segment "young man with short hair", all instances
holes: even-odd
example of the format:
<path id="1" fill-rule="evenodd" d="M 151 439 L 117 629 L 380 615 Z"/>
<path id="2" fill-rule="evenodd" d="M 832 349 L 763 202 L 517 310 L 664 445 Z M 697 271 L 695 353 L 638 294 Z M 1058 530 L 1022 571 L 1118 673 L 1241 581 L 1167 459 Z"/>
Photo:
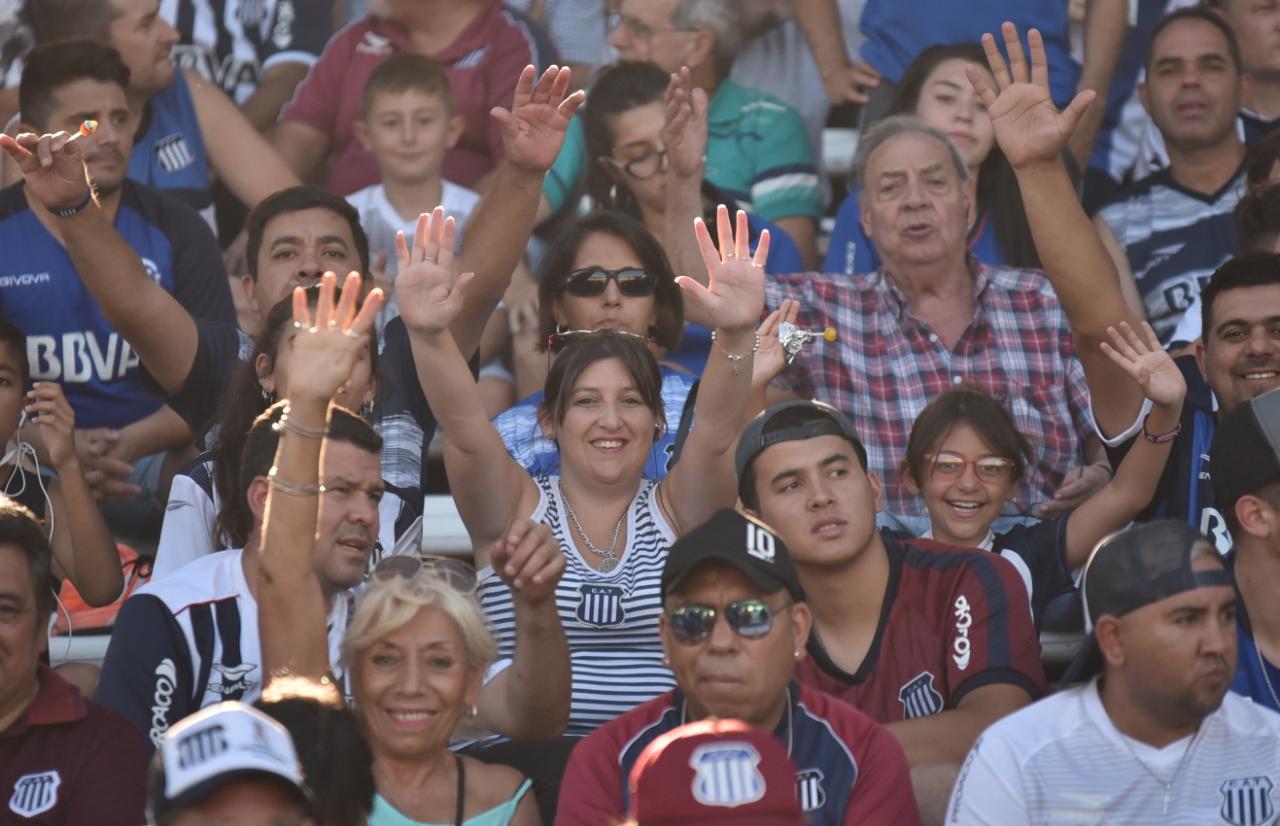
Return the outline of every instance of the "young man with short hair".
<path id="1" fill-rule="evenodd" d="M 773 735 L 788 745 L 801 805 L 811 826 L 841 826 L 854 824 L 908 826 L 919 822 L 901 747 L 868 717 L 845 704 L 792 679 L 813 620 L 784 539 L 756 519 L 724 509 L 672 545 L 662 576 L 663 608 L 659 630 L 677 688 L 639 706 L 598 729 L 575 747 L 564 776 L 556 826 L 592 826 L 624 820 L 629 804 L 628 778 L 646 746 L 685 723 L 712 717 L 739 720 Z"/>
<path id="2" fill-rule="evenodd" d="M 965 762 L 949 806 L 948 824 L 1095 822 L 1199 824 L 1213 823 L 1260 824 L 1273 822 L 1277 809 L 1273 794 L 1280 781 L 1280 716 L 1227 692 L 1236 666 L 1236 598 L 1230 574 L 1209 540 L 1189 526 L 1170 519 L 1131 527 L 1099 543 L 1086 567 L 1082 589 L 1090 635 L 1067 681 L 1085 681 L 996 722 L 982 734 Z"/>
<path id="3" fill-rule="evenodd" d="M 865 469 L 866 452 L 849 419 L 827 404 L 795 400 L 771 407 L 751 422 L 740 437 L 736 459 L 741 500 L 748 511 L 772 526 L 789 548 L 813 616 L 813 629 L 806 639 L 807 656 L 798 664 L 797 680 L 845 700 L 884 725 L 898 738 L 912 767 L 917 799 L 927 822 L 939 815 L 961 760 L 983 727 L 1037 698 L 1045 688 L 1040 653 L 1025 586 L 1012 564 L 988 551 L 952 548 L 923 541 L 901 541 L 876 531 L 875 518 L 883 500 L 878 477 Z"/>

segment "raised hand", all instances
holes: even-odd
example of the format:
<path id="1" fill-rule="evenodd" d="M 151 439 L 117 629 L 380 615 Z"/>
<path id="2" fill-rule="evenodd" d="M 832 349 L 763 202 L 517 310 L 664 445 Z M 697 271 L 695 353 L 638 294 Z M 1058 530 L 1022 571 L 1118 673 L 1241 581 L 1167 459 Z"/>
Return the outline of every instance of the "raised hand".
<path id="1" fill-rule="evenodd" d="M 1031 61 L 1028 67 L 1016 26 L 1006 21 L 1001 28 L 1009 60 L 1007 65 L 991 34 L 983 34 L 982 43 L 998 89 L 992 89 L 989 80 L 971 66 L 965 70 L 977 93 L 988 110 L 997 142 L 1012 166 L 1018 168 L 1032 164 L 1058 160 L 1071 135 L 1096 94 L 1092 89 L 1079 92 L 1064 111 L 1059 111 L 1051 99 L 1047 60 L 1040 32 L 1033 28 L 1028 33 Z"/>
<path id="2" fill-rule="evenodd" d="M 1157 405 L 1166 406 L 1180 405 L 1186 396 L 1186 382 L 1181 372 L 1168 352 L 1164 350 L 1150 325 L 1144 321 L 1141 338 L 1127 322 L 1121 322 L 1118 330 L 1114 327 L 1106 328 L 1112 343 L 1101 342 L 1101 349 L 1114 363 L 1126 371 L 1140 387 L 1144 395 Z"/>
<path id="3" fill-rule="evenodd" d="M 551 530 L 547 525 L 526 519 L 518 522 L 507 532 L 507 536 L 491 545 L 490 563 L 497 574 L 511 589 L 515 598 L 523 600 L 532 605 L 554 598 L 556 587 L 566 567 L 565 557 Z"/>
<path id="4" fill-rule="evenodd" d="M 728 331 L 753 330 L 758 322 L 764 306 L 764 266 L 769 251 L 769 231 L 762 231 L 754 256 L 750 253 L 748 221 L 745 211 L 738 211 L 736 234 L 731 227 L 727 207 L 722 204 L 717 208 L 717 227 L 720 249 L 716 249 L 702 218 L 695 219 L 695 234 L 710 281 L 705 287 L 690 276 L 681 276 L 676 279 L 684 292 L 685 299 L 698 307 L 702 317 L 711 320 L 716 328 Z"/>
<path id="5" fill-rule="evenodd" d="M 340 298 L 335 305 L 336 275 L 330 272 L 323 275 L 314 316 L 309 308 L 305 288 L 296 286 L 293 295 L 293 316 L 296 333 L 289 342 L 290 356 L 289 383 L 283 395 L 290 399 L 319 399 L 328 402 L 349 378 L 363 348 L 369 344 L 369 335 L 383 300 L 382 290 L 371 290 L 357 314 L 356 305 L 362 286 L 360 274 L 353 272 L 347 276 Z"/>
<path id="6" fill-rule="evenodd" d="M 708 101 L 705 90 L 692 86 L 689 67 L 682 67 L 681 72 L 672 74 L 665 96 L 664 108 L 665 120 L 660 137 L 667 153 L 668 174 L 686 178 L 695 178 L 700 181 L 704 173 L 708 128 L 707 121 Z"/>
<path id="7" fill-rule="evenodd" d="M 67 401 L 60 385 L 49 381 L 37 381 L 30 392 L 26 394 L 25 410 L 37 428 L 52 468 L 62 473 L 78 462 L 76 448 L 74 411 Z"/>
<path id="8" fill-rule="evenodd" d="M 801 304 L 793 299 L 786 299 L 779 308 L 770 314 L 756 331 L 761 341 L 759 349 L 756 353 L 752 367 L 752 387 L 762 387 L 767 385 L 787 367 L 786 353 L 780 342 L 779 335 L 780 325 L 784 322 L 795 324 Z"/>
<path id="9" fill-rule="evenodd" d="M 502 126 L 506 158 L 523 169 L 541 174 L 551 167 L 559 152 L 570 120 L 586 98 L 581 90 L 567 95 L 571 79 L 570 70 L 566 67 L 550 66 L 534 84 L 535 68 L 529 64 L 522 72 L 516 87 L 512 108 L 493 107 L 491 114 Z"/>
<path id="10" fill-rule="evenodd" d="M 419 215 L 411 250 L 402 233 L 397 233 L 396 243 L 399 265 L 396 288 L 400 316 L 410 332 L 435 333 L 445 331 L 461 308 L 467 286 L 474 276 L 474 272 L 455 276 L 453 270 L 456 229 L 452 217 L 446 217 L 442 207 L 437 207 L 432 213 Z"/>
<path id="11" fill-rule="evenodd" d="M 38 135 L 31 133 L 22 133 L 15 137 L 0 134 L 0 145 L 21 170 L 28 188 L 36 199 L 48 209 L 70 208 L 82 204 L 90 191 L 81 140 L 71 141 L 71 135 L 63 131 L 52 134 Z"/>

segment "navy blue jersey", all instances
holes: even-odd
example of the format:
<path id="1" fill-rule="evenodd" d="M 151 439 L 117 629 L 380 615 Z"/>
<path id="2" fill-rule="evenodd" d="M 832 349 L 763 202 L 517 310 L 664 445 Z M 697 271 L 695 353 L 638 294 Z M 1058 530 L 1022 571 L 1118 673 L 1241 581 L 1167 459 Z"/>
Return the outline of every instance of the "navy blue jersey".
<path id="1" fill-rule="evenodd" d="M 151 414 L 163 404 L 164 398 L 145 372 L 132 348 L 109 324 L 81 280 L 65 247 L 47 231 L 30 207 L 20 182 L 0 193 L 0 312 L 26 335 L 32 378 L 59 382 L 75 412 L 77 428 L 122 427 Z M 211 231 L 195 212 L 164 194 L 126 180 L 113 226 L 140 258 L 148 276 L 176 298 L 193 317 L 234 325 L 234 309 L 219 249 Z"/>
<path id="2" fill-rule="evenodd" d="M 904 754 L 894 737 L 859 711 L 831 697 L 793 682 L 788 688 L 787 707 L 774 734 L 785 743 L 796 768 L 797 793 L 809 826 L 908 826 L 919 823 Z M 678 688 L 639 706 L 598 729 L 574 748 L 562 781 L 555 826 L 599 826 L 623 821 L 629 804 L 627 783 L 631 770 L 644 749 L 657 738 L 688 722 L 684 694 Z"/>
<path id="3" fill-rule="evenodd" d="M 1074 589 L 1074 583 L 1065 561 L 1069 513 L 1056 518 L 1029 525 L 1017 525 L 994 537 L 991 550 L 998 553 L 1012 564 L 1027 587 L 1035 624 L 1038 629 L 1046 607 L 1053 598 Z"/>
<path id="4" fill-rule="evenodd" d="M 1244 166 L 1216 192 L 1207 195 L 1179 186 L 1168 169 L 1159 170 L 1124 190 L 1098 212 L 1125 252 L 1139 293 L 1143 298 L 1152 327 L 1165 345 L 1171 341 L 1175 328 L 1215 270 L 1238 252 L 1239 246 L 1232 213 L 1244 190 Z"/>
<path id="5" fill-rule="evenodd" d="M 206 147 L 186 77 L 182 71 L 178 71 L 172 83 L 147 103 L 132 152 L 128 174 L 130 179 L 142 184 L 167 191 L 198 211 L 213 204 Z"/>
<path id="6" fill-rule="evenodd" d="M 1175 359 L 1186 381 L 1188 390 L 1181 414 L 1181 431 L 1174 441 L 1154 498 L 1135 521 L 1143 522 L 1163 518 L 1183 520 L 1210 538 L 1222 553 L 1231 549 L 1231 538 L 1224 519 L 1216 507 L 1210 476 L 1210 451 L 1216 426 L 1216 417 L 1213 411 L 1213 395 L 1193 356 L 1188 355 Z M 1107 451 L 1112 467 L 1118 467 L 1135 439 L 1143 437 L 1140 432 L 1117 447 L 1108 447 Z"/>

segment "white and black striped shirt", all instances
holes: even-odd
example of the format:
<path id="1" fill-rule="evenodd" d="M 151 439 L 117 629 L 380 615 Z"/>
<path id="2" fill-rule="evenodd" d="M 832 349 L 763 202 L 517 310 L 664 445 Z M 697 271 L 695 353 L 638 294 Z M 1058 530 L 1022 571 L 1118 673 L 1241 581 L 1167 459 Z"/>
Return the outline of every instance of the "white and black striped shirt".
<path id="1" fill-rule="evenodd" d="M 656 497 L 657 481 L 645 480 L 629 508 L 626 524 L 626 543 L 617 568 L 608 574 L 593 569 L 579 549 L 559 495 L 558 477 L 534 476 L 542 495 L 531 518 L 551 526 L 567 559 L 567 568 L 555 592 L 560 618 L 566 635 L 572 667 L 572 703 L 566 735 L 585 736 L 603 724 L 674 687 L 674 676 L 663 663 L 658 628 L 661 611 L 661 577 L 668 550 L 676 535 L 662 514 Z M 499 643 L 499 657 L 512 657 L 517 636 L 511 592 L 489 566 L 482 570 L 478 596 Z"/>

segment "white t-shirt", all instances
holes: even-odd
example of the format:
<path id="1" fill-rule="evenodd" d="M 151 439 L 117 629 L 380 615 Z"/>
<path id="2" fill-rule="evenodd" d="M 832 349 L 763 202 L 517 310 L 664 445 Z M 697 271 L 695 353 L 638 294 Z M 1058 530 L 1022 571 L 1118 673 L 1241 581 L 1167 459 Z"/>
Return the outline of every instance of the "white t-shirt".
<path id="1" fill-rule="evenodd" d="M 1158 750 L 1119 733 L 1102 705 L 1095 680 L 1086 685 L 1071 688 L 1026 707 L 990 726 L 976 742 L 959 774 L 948 809 L 946 824 L 1161 824 L 1259 826 L 1275 823 L 1280 782 L 1280 715 L 1228 692 L 1220 708 L 1205 719 L 1197 733 Z"/>
<path id="2" fill-rule="evenodd" d="M 346 197 L 359 214 L 360 222 L 368 237 L 371 264 L 376 265 L 382 252 L 387 254 L 387 275 L 393 279 L 397 271 L 397 256 L 395 238 L 397 231 L 403 231 L 408 245 L 412 246 L 418 216 L 407 221 L 401 218 L 388 199 L 381 183 L 364 188 Z M 443 179 L 442 183 L 441 204 L 446 214 L 454 217 L 457 228 L 457 246 L 460 251 L 465 224 L 480 198 L 479 193 Z M 380 312 L 377 323 L 380 334 L 384 325 L 398 314 L 394 293 Z"/>

